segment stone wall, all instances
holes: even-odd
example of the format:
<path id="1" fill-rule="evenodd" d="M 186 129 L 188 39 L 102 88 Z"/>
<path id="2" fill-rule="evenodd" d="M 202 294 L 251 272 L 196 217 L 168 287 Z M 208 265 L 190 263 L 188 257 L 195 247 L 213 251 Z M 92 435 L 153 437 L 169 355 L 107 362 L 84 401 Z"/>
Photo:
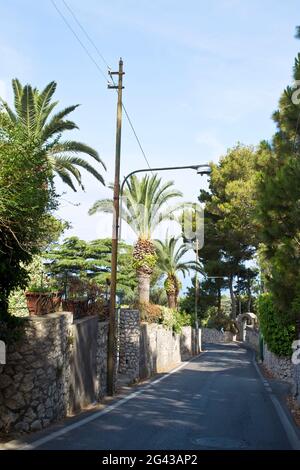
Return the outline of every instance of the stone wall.
<path id="1" fill-rule="evenodd" d="M 293 374 L 293 365 L 290 358 L 286 357 L 280 357 L 269 351 L 266 343 L 264 343 L 264 359 L 263 363 L 266 368 L 277 378 L 288 382 L 294 385 Z"/>
<path id="2" fill-rule="evenodd" d="M 67 311 L 38 317 L 28 317 L 25 321 L 24 334 L 19 342 L 7 347 L 7 363 L 0 366 L 0 432 L 22 431 L 27 432 L 39 430 L 94 401 L 99 401 L 107 394 L 107 368 L 108 322 L 98 322 L 97 317 L 88 317 L 77 320 L 73 323 L 73 315 Z M 181 334 L 175 334 L 161 325 L 140 323 L 139 311 L 135 310 L 121 310 L 119 321 L 119 373 L 127 376 L 132 380 L 149 377 L 158 372 L 164 372 L 201 350 L 201 335 L 190 327 L 183 327 Z M 195 348 L 195 338 L 199 345 Z"/>
<path id="3" fill-rule="evenodd" d="M 259 352 L 259 331 L 250 326 L 247 326 L 246 329 L 245 340 L 247 344 L 258 352 Z"/>
<path id="4" fill-rule="evenodd" d="M 293 386 L 293 393 L 294 395 L 297 399 L 300 405 L 300 364 L 297 365 L 293 365 L 293 377 L 294 381 Z"/>
<path id="5" fill-rule="evenodd" d="M 119 319 L 119 373 L 127 376 L 132 381 L 138 379 L 139 375 L 139 352 L 140 330 L 140 315 L 138 310 L 121 309 Z"/>
<path id="6" fill-rule="evenodd" d="M 26 321 L 23 339 L 18 343 L 8 346 L 7 351 L 6 363 L 0 372 L 0 430 L 7 431 L 13 429 L 19 431 L 35 431 L 47 426 L 50 422 L 60 419 L 68 413 L 69 399 L 70 367 L 70 356 L 72 352 L 72 325 L 73 317 L 71 313 L 60 313 L 58 314 L 51 314 L 44 317 L 29 317 Z"/>
<path id="7" fill-rule="evenodd" d="M 223 333 L 220 331 L 216 329 L 212 328 L 202 328 L 201 330 L 202 338 L 202 342 L 203 344 L 208 343 L 223 343 L 232 342 L 234 339 L 234 335 L 230 332 L 226 331 Z"/>
<path id="8" fill-rule="evenodd" d="M 107 382 L 107 346 L 108 324 L 104 322 L 98 322 L 96 317 L 87 317 L 73 322 L 73 314 L 66 312 L 46 315 L 42 317 L 29 317 L 26 321 L 24 333 L 21 340 L 16 344 L 8 346 L 6 364 L 0 367 L 0 431 L 6 432 L 13 431 L 29 432 L 41 429 L 90 403 L 96 400 L 100 401 L 106 394 Z M 96 344 L 91 348 L 90 336 L 95 337 Z M 81 333 L 81 342 L 77 339 L 78 333 Z M 97 331 L 92 331 L 95 326 Z M 91 358 L 92 349 L 94 353 Z"/>
<path id="9" fill-rule="evenodd" d="M 165 328 L 161 325 L 155 324 L 142 323 L 141 326 L 139 363 L 139 375 L 141 379 L 150 377 L 156 373 L 166 372 L 177 365 L 183 360 L 193 355 L 193 342 L 195 331 L 190 327 L 183 327 L 181 334 L 174 334 L 173 331 Z M 201 346 L 199 343 L 197 350 L 201 350 Z M 202 337 L 198 334 L 198 340 Z"/>
<path id="10" fill-rule="evenodd" d="M 107 371 L 108 335 L 108 322 L 98 322 L 97 343 L 96 371 L 97 382 L 96 383 L 96 392 L 97 400 L 100 401 L 103 399 L 107 392 Z"/>

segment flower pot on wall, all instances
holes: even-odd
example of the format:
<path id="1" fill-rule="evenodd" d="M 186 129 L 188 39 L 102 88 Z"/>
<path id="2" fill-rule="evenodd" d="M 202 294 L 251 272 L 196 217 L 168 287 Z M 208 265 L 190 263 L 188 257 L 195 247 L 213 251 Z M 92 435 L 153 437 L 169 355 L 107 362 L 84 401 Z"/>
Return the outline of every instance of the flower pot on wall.
<path id="1" fill-rule="evenodd" d="M 47 314 L 53 312 L 53 303 L 52 301 L 53 297 L 53 293 L 37 292 L 33 292 L 27 291 L 29 292 L 25 292 L 28 310 L 30 315 L 36 315 L 38 316 Z"/>
<path id="2" fill-rule="evenodd" d="M 59 311 L 62 299 L 62 292 L 54 292 L 53 295 L 52 299 L 52 303 L 53 311 L 55 312 Z"/>

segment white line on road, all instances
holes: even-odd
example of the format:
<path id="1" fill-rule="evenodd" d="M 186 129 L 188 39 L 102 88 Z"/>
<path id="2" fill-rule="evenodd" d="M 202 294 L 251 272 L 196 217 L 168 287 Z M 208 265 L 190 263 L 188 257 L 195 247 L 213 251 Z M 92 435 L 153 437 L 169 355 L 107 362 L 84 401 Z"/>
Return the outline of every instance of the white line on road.
<path id="1" fill-rule="evenodd" d="M 140 395 L 153 386 L 157 384 L 171 375 L 177 372 L 195 359 L 200 356 L 196 356 L 191 359 L 185 362 L 184 362 L 174 369 L 155 380 L 150 383 L 139 390 L 119 400 L 115 403 L 106 407 L 102 410 L 98 412 L 93 413 L 92 415 L 75 422 L 75 423 L 68 425 L 63 428 L 48 435 L 30 443 L 22 446 L 14 446 L 15 449 L 20 450 L 28 450 L 37 448 L 48 442 L 53 440 L 88 423 L 93 421 L 105 415 L 118 408 L 125 403 L 135 398 Z M 201 353 L 202 356 L 205 352 L 205 351 Z M 9 446 L 6 447 L 8 450 Z"/>
<path id="2" fill-rule="evenodd" d="M 252 361 L 259 376 L 264 385 L 265 389 L 269 392 L 268 394 L 274 406 L 278 416 L 285 431 L 288 439 L 293 450 L 300 450 L 300 441 L 298 436 L 292 424 L 286 414 L 282 406 L 277 398 L 273 393 L 268 381 L 266 381 L 261 372 L 257 364 L 255 357 L 255 351 L 253 354 L 253 361 Z"/>

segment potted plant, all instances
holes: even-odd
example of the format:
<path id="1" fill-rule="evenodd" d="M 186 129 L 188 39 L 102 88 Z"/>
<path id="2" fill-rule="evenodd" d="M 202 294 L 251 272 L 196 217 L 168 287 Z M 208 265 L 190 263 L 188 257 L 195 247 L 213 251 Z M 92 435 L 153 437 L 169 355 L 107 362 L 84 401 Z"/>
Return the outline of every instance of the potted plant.
<path id="1" fill-rule="evenodd" d="M 78 278 L 74 278 L 70 280 L 67 291 L 67 297 L 62 302 L 62 306 L 64 311 L 69 311 L 73 313 L 74 319 L 80 318 L 86 316 L 88 313 L 88 301 L 86 289 L 86 283 Z"/>
<path id="2" fill-rule="evenodd" d="M 53 304 L 52 300 L 53 298 L 53 294 L 50 287 L 43 286 L 34 284 L 32 284 L 25 293 L 27 304 L 28 309 L 30 315 L 44 315 L 49 313 L 53 311 Z"/>
<path id="3" fill-rule="evenodd" d="M 102 289 L 96 282 L 81 279 L 77 278 L 73 278 L 69 283 L 67 291 L 67 298 L 62 301 L 63 309 L 66 311 L 71 311 L 75 319 L 87 316 L 100 315 L 104 308 L 104 301 Z"/>
<path id="4" fill-rule="evenodd" d="M 62 293 L 59 289 L 57 285 L 48 282 L 47 284 L 31 284 L 25 294 L 28 308 L 31 315 L 43 315 L 48 313 L 55 312 L 59 311 L 61 303 L 62 297 Z"/>

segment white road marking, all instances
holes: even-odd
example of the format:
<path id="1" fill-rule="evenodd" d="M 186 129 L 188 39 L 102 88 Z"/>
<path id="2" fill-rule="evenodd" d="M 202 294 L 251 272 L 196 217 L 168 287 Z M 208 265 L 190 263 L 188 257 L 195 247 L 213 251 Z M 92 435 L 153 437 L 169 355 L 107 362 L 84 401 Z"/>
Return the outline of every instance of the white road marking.
<path id="1" fill-rule="evenodd" d="M 288 439 L 293 450 L 300 450 L 300 440 L 292 424 L 286 414 L 282 406 L 276 396 L 272 392 L 272 390 L 269 384 L 265 379 L 262 374 L 256 362 L 255 355 L 255 351 L 253 354 L 253 363 L 256 370 L 265 388 L 268 392 L 268 394 L 274 406 L 278 416 L 285 431 Z"/>
<path id="2" fill-rule="evenodd" d="M 17 446 L 13 448 L 20 450 L 28 450 L 37 448 L 48 442 L 53 440 L 72 431 L 109 413 L 118 408 L 125 403 L 135 398 L 140 395 L 153 386 L 157 384 L 171 375 L 177 372 L 198 357 L 198 355 L 185 362 L 184 362 L 174 369 L 155 380 L 150 383 L 139 390 L 119 400 L 115 404 L 109 405 L 104 409 L 78 421 L 50 434 L 37 440 L 22 446 Z M 206 352 L 204 351 L 200 354 L 202 355 Z"/>

